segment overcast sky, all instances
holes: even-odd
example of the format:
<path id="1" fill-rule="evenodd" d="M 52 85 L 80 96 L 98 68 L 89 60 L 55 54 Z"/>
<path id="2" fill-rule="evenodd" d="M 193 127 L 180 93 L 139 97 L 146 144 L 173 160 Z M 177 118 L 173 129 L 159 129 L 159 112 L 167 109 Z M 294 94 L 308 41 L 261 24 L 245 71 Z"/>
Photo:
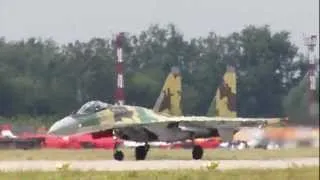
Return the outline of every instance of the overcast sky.
<path id="1" fill-rule="evenodd" d="M 48 38 L 52 38 L 56 41 L 63 43 L 76 40 L 87 40 L 93 37 L 109 37 L 113 34 L 119 31 L 124 31 L 136 33 L 146 28 L 153 23 L 159 23 L 163 25 L 170 23 L 176 24 L 179 29 L 187 37 L 191 37 L 206 36 L 209 31 L 213 31 L 221 35 L 226 35 L 235 31 L 239 31 L 245 26 L 250 24 L 257 25 L 270 24 L 272 31 L 286 30 L 292 32 L 292 41 L 300 47 L 303 47 L 303 33 L 308 33 L 319 34 L 319 0 L 89 0 L 0 0 L 0 36 L 5 36 L 7 40 L 16 40 L 33 36 Z"/>

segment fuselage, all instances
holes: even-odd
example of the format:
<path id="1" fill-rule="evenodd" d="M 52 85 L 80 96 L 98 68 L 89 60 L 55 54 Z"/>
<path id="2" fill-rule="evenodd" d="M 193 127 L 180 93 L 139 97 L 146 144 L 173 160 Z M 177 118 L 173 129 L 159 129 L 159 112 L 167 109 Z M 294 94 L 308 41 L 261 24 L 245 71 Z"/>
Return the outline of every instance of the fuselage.
<path id="1" fill-rule="evenodd" d="M 54 123 L 49 130 L 49 133 L 64 135 L 69 135 L 79 133 L 88 133 L 100 131 L 107 129 L 114 129 L 114 135 L 122 139 L 140 142 L 151 141 L 159 141 L 170 142 L 183 140 L 191 137 L 191 130 L 194 136 L 196 134 L 208 136 L 213 134 L 204 128 L 189 125 L 185 123 L 178 124 L 175 122 L 179 121 L 179 117 L 171 117 L 159 114 L 147 108 L 136 106 L 129 106 L 109 105 L 101 109 L 97 109 L 97 112 L 85 113 L 78 113 L 72 114 Z M 185 118 L 181 117 L 181 121 Z"/>
<path id="2" fill-rule="evenodd" d="M 168 116 L 157 113 L 150 109 L 138 106 L 118 105 L 113 105 L 97 101 L 87 103 L 80 108 L 79 111 L 60 120 L 53 124 L 49 131 L 49 133 L 60 135 L 71 135 L 79 133 L 89 133 L 108 132 L 108 135 L 113 135 L 125 140 L 130 140 L 139 142 L 154 141 L 172 142 L 195 138 L 218 137 L 229 137 L 223 139 L 232 139 L 232 134 L 242 126 L 250 127 L 254 126 L 256 127 L 265 122 L 265 118 L 260 119 L 252 118 L 233 118 L 217 117 L 195 116 Z M 226 131 L 228 135 L 224 136 Z"/>

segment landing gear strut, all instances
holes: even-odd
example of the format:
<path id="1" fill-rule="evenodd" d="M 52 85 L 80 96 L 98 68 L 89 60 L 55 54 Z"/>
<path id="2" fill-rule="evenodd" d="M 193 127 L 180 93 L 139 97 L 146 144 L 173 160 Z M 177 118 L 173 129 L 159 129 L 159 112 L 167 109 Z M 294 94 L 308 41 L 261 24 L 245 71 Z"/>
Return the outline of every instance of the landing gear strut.
<path id="1" fill-rule="evenodd" d="M 147 143 L 143 146 L 139 146 L 135 148 L 135 156 L 136 160 L 145 160 L 146 157 L 150 147 Z"/>
<path id="2" fill-rule="evenodd" d="M 119 143 L 117 142 L 115 142 L 114 148 L 114 152 L 113 157 L 115 160 L 122 161 L 124 159 L 124 155 L 122 151 L 117 149 L 119 148 L 118 147 Z"/>
<path id="3" fill-rule="evenodd" d="M 192 150 L 192 158 L 196 160 L 198 160 L 202 158 L 203 154 L 203 148 L 201 146 L 197 145 L 195 145 Z"/>

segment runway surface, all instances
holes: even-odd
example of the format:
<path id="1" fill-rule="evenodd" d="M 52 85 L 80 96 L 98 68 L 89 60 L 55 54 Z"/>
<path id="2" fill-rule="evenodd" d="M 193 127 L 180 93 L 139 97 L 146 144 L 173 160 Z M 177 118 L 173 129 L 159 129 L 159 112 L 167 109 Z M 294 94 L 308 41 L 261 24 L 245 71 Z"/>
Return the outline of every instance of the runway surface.
<path id="1" fill-rule="evenodd" d="M 111 160 L 84 161 L 51 161 L 41 160 L 19 161 L 0 161 L 0 171 L 27 171 L 31 170 L 50 171 L 54 171 L 63 164 L 69 164 L 69 170 L 80 170 L 85 171 L 89 170 L 104 171 L 147 170 L 184 169 L 196 169 L 205 168 L 209 163 L 214 162 L 218 162 L 219 164 L 218 169 L 223 170 L 230 169 L 251 168 L 255 169 L 268 168 L 285 168 L 294 166 L 293 164 L 300 166 L 319 166 L 319 158 L 301 158 L 297 159 L 275 160 L 221 160 L 217 161 L 195 160 L 163 160 L 129 161 L 122 161 L 122 162 Z"/>

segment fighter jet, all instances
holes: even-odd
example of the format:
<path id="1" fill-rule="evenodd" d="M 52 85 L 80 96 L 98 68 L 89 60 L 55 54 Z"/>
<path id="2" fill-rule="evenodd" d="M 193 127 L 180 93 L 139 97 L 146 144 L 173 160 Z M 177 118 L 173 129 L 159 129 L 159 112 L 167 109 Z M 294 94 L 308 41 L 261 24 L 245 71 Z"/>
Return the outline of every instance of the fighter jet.
<path id="1" fill-rule="evenodd" d="M 256 127 L 263 124 L 273 123 L 277 123 L 279 119 L 235 118 L 216 117 L 196 116 L 165 116 L 157 113 L 152 110 L 143 107 L 126 105 L 114 105 L 98 101 L 90 101 L 83 105 L 77 112 L 66 117 L 53 124 L 48 133 L 59 135 L 70 135 L 74 134 L 91 133 L 94 138 L 109 137 L 114 136 L 123 140 L 126 140 L 145 143 L 145 145 L 136 147 L 135 154 L 137 160 L 144 160 L 149 149 L 148 142 L 172 142 L 183 141 L 189 139 L 193 140 L 197 138 L 219 137 L 224 141 L 231 141 L 234 133 L 241 127 Z M 201 159 L 203 155 L 203 151 L 202 147 L 194 145 L 192 152 L 193 159 Z M 124 158 L 122 151 L 118 150 L 116 144 L 115 148 L 114 159 L 121 160 Z"/>
<path id="2" fill-rule="evenodd" d="M 279 118 L 247 118 L 225 117 L 222 115 L 235 116 L 232 98 L 232 94 L 235 94 L 235 89 L 229 83 L 230 78 L 225 78 L 223 82 L 223 86 L 219 87 L 215 100 L 221 103 L 215 108 L 221 112 L 217 112 L 219 116 L 214 117 L 202 116 L 181 116 L 181 110 L 179 102 L 181 91 L 181 84 L 177 85 L 173 78 L 180 82 L 178 73 L 171 73 L 167 79 L 172 79 L 167 82 L 168 86 L 164 86 L 156 104 L 153 109 L 138 106 L 122 105 L 114 105 L 99 101 L 91 101 L 86 103 L 76 112 L 54 123 L 48 131 L 49 134 L 63 135 L 86 134 L 91 134 L 93 138 L 114 137 L 124 140 L 133 141 L 145 144 L 135 148 L 135 154 L 136 160 L 144 160 L 150 148 L 149 143 L 154 142 L 163 142 L 170 143 L 180 141 L 193 140 L 197 138 L 219 137 L 223 141 L 227 142 L 232 140 L 234 134 L 238 131 L 240 127 L 256 127 L 268 124 L 279 123 Z M 201 159 L 203 155 L 203 148 L 198 145 L 194 145 L 192 149 L 192 159 Z M 119 149 L 117 144 L 115 144 L 114 151 L 114 159 L 119 160 L 123 160 L 124 156 L 123 152 Z M 232 76 L 226 76 L 233 70 L 229 68 L 226 73 L 225 77 L 234 77 Z M 174 97 L 173 101 L 170 97 Z"/>
<path id="3" fill-rule="evenodd" d="M 216 93 L 214 100 L 215 107 L 214 108 L 216 115 L 220 115 L 219 117 L 189 116 L 182 116 L 181 104 L 181 76 L 178 68 L 173 67 L 171 72 L 168 76 L 153 109 L 153 110 L 137 106 L 121 105 L 113 105 L 99 101 L 91 101 L 83 105 L 77 112 L 72 114 L 53 124 L 48 133 L 59 135 L 70 135 L 86 133 L 91 133 L 94 138 L 109 137 L 113 136 L 125 140 L 145 143 L 145 145 L 136 147 L 135 151 L 136 159 L 141 160 L 145 159 L 149 149 L 149 143 L 154 142 L 165 142 L 169 143 L 191 139 L 211 137 L 219 137 L 224 141 L 228 141 L 232 140 L 233 134 L 238 131 L 241 126 L 256 126 L 265 124 L 271 121 L 277 122 L 279 119 L 236 118 L 235 102 L 236 86 L 236 79 L 234 68 L 228 66 L 227 70 L 223 78 L 223 81 Z M 201 159 L 203 155 L 203 150 L 200 146 L 194 145 L 192 152 L 193 159 Z M 114 150 L 114 158 L 121 161 L 124 157 L 123 153 L 118 148 L 116 143 Z"/>

